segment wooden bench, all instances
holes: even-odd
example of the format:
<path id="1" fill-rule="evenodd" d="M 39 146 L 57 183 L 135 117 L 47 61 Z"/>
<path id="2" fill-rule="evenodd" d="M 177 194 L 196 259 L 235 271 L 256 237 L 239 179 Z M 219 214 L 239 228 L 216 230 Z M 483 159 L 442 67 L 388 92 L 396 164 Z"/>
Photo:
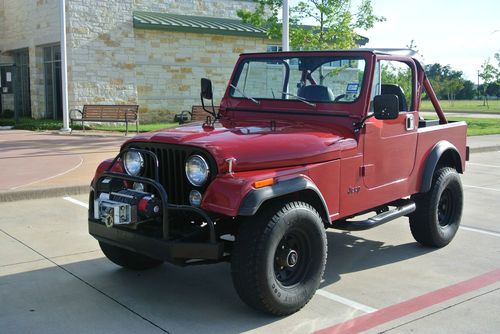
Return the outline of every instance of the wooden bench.
<path id="1" fill-rule="evenodd" d="M 178 120 L 180 125 L 181 124 L 187 122 L 206 121 L 208 115 L 209 116 L 210 116 L 203 108 L 202 106 L 192 106 L 191 112 L 187 111 L 183 111 L 177 116 L 176 120 Z M 219 106 L 214 106 L 216 114 L 219 110 Z M 207 107 L 208 110 L 211 110 L 211 107 Z M 187 115 L 189 115 L 189 121 Z"/>
<path id="2" fill-rule="evenodd" d="M 128 123 L 136 123 L 136 132 L 138 133 L 139 120 L 138 113 L 139 105 L 84 105 L 83 110 L 75 109 L 70 110 L 71 127 L 74 121 L 82 123 L 83 131 L 85 131 L 84 122 L 88 121 L 95 122 L 122 122 L 126 123 L 126 136 L 128 133 Z"/>

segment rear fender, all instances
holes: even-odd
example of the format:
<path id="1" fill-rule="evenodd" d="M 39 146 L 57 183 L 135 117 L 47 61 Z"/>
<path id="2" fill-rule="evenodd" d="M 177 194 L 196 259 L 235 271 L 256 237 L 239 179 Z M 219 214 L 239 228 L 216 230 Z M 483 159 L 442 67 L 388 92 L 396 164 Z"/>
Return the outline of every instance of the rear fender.
<path id="1" fill-rule="evenodd" d="M 459 173 L 463 173 L 460 154 L 454 145 L 447 141 L 444 140 L 437 143 L 433 148 L 428 156 L 426 160 L 421 182 L 420 191 L 422 193 L 427 192 L 430 190 L 434 173 L 439 164 L 443 164 L 447 166 L 455 168 Z"/>

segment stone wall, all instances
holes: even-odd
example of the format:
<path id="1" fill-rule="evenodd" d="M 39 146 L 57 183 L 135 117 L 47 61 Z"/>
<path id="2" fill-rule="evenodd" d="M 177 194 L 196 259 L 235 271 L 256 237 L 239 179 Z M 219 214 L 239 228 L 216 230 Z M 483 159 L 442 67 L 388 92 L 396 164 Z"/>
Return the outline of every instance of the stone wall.
<path id="1" fill-rule="evenodd" d="M 59 0 L 2 0 L 0 3 L 0 29 L 1 33 L 0 44 L 0 49 L 2 54 L 11 54 L 11 51 L 29 48 L 30 85 L 32 112 L 32 116 L 36 118 L 44 117 L 45 111 L 45 104 L 43 78 L 43 66 L 41 59 L 42 46 L 58 43 L 60 42 L 60 31 Z"/>
<path id="2" fill-rule="evenodd" d="M 13 50 L 40 45 L 54 43 L 58 43 L 60 39 L 59 0 L 3 0 L 0 6 L 3 4 L 3 16 L 0 22 L 0 30 L 4 31 L 0 43 L 0 50 L 4 51 Z"/>
<path id="3" fill-rule="evenodd" d="M 239 52 L 265 51 L 267 40 L 244 37 L 158 32 L 133 29 L 132 11 L 155 11 L 191 15 L 236 18 L 236 10 L 243 8 L 252 9 L 255 5 L 254 1 L 238 0 L 66 0 L 68 61 L 68 95 L 70 108 L 81 108 L 83 104 L 98 103 L 109 104 L 128 103 L 141 104 L 142 120 L 171 119 L 175 113 L 199 103 L 199 79 L 204 76 L 214 79 L 217 99 L 221 94 Z M 38 118 L 45 116 L 45 95 L 42 47 L 60 42 L 60 13 L 58 0 L 0 0 L 0 57 L 13 61 L 9 56 L 14 50 L 29 48 L 31 104 L 33 117 Z"/>
<path id="4" fill-rule="evenodd" d="M 147 30 L 136 29 L 135 33 L 136 51 L 135 59 L 138 102 L 141 107 L 142 118 L 149 120 L 171 120 L 174 114 L 184 110 L 190 110 L 192 105 L 200 105 L 200 78 L 205 77 L 212 79 L 214 91 L 214 101 L 217 105 L 223 94 L 239 54 L 243 52 L 250 52 L 265 51 L 269 40 L 262 38 L 214 35 Z"/>
<path id="5" fill-rule="evenodd" d="M 267 41 L 260 39 L 226 36 L 178 33 L 133 29 L 132 14 L 134 10 L 167 12 L 179 14 L 235 18 L 237 9 L 254 7 L 254 3 L 250 1 L 220 0 L 111 0 L 98 2 L 87 0 L 68 0 L 67 20 L 68 24 L 68 75 L 70 108 L 78 108 L 87 103 L 99 103 L 108 104 L 131 103 L 140 105 L 141 120 L 145 121 L 173 119 L 173 114 L 199 103 L 199 81 L 202 76 L 213 77 L 218 96 L 229 78 L 230 70 L 240 52 L 255 51 L 264 51 Z"/>

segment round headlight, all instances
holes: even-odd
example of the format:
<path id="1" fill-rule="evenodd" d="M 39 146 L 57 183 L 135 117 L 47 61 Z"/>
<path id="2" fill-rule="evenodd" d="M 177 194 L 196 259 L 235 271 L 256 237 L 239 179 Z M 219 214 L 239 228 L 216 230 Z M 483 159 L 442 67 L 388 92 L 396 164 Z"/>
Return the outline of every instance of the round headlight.
<path id="1" fill-rule="evenodd" d="M 191 184 L 198 187 L 204 184 L 208 178 L 209 174 L 209 167 L 205 159 L 198 155 L 192 155 L 187 161 L 185 167 L 186 175 L 188 179 Z"/>
<path id="2" fill-rule="evenodd" d="M 139 174 L 144 165 L 144 161 L 143 157 L 141 153 L 136 151 L 129 151 L 127 152 L 126 152 L 123 158 L 123 162 L 125 170 L 129 175 L 135 176 Z"/>

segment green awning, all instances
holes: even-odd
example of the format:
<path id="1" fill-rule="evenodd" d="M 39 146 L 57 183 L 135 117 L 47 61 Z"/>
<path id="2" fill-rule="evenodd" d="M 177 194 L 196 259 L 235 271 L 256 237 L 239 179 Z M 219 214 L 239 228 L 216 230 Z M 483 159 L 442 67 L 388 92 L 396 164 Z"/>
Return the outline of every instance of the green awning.
<path id="1" fill-rule="evenodd" d="M 137 11 L 133 13 L 133 25 L 135 28 L 161 30 L 181 32 L 187 32 L 211 34 L 262 37 L 266 37 L 266 30 L 262 28 L 258 28 L 249 24 L 244 23 L 239 20 L 221 18 L 209 17 L 192 16 L 155 12 L 141 12 Z"/>

